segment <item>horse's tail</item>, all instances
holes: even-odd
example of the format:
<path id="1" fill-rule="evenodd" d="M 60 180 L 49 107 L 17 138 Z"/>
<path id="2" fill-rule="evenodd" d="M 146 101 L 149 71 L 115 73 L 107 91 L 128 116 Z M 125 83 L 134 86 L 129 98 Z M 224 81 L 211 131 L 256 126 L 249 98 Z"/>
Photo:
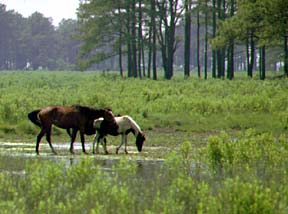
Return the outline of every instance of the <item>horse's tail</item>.
<path id="1" fill-rule="evenodd" d="M 41 123 L 38 117 L 38 113 L 42 110 L 40 109 L 38 109 L 33 111 L 29 113 L 28 112 L 28 117 L 31 122 L 40 127 L 41 127 Z"/>

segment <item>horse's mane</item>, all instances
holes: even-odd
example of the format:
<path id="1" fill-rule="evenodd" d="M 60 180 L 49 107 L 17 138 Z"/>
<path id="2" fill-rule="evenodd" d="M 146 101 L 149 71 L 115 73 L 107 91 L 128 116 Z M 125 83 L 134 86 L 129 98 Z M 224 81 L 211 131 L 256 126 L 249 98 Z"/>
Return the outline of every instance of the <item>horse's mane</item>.
<path id="1" fill-rule="evenodd" d="M 111 112 L 111 116 L 113 119 L 114 121 L 113 113 L 112 115 L 112 110 L 109 108 L 99 108 L 99 109 L 86 106 L 78 105 L 79 104 L 75 105 L 72 105 L 72 107 L 79 111 L 79 112 L 87 118 L 94 118 L 95 120 L 95 116 L 97 118 L 101 117 L 105 117 L 105 113 L 110 112 Z"/>
<path id="2" fill-rule="evenodd" d="M 129 122 L 131 126 L 134 130 L 135 131 L 139 132 L 140 134 L 142 131 L 139 125 L 135 122 L 133 118 L 127 115 L 126 116 L 122 116 L 124 119 L 124 117 L 129 120 Z"/>
<path id="3" fill-rule="evenodd" d="M 72 105 L 72 107 L 80 111 L 81 112 L 86 112 L 95 111 L 96 109 L 91 108 L 91 107 L 79 105 L 78 104 L 76 105 Z"/>
<path id="4" fill-rule="evenodd" d="M 94 114 L 99 112 L 100 110 L 101 109 L 97 109 L 86 106 L 76 105 L 72 105 L 72 107 L 76 109 L 82 114 L 89 117 L 90 116 L 94 115 Z"/>

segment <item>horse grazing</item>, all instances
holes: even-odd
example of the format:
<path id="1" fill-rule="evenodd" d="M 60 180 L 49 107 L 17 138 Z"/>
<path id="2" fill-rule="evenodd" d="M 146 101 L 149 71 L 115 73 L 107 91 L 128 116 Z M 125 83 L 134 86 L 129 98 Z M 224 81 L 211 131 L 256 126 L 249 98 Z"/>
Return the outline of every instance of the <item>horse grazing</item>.
<path id="1" fill-rule="evenodd" d="M 122 141 L 120 145 L 116 148 L 116 154 L 118 154 L 118 152 L 122 145 L 125 143 L 125 153 L 128 154 L 127 149 L 127 136 L 131 131 L 136 137 L 136 145 L 139 152 L 143 151 L 142 150 L 142 147 L 145 140 L 145 136 L 138 125 L 137 124 L 131 117 L 126 115 L 127 116 L 121 116 L 115 117 L 115 121 L 118 126 L 114 126 L 114 128 L 111 128 L 111 126 L 104 118 L 100 118 L 95 120 L 93 125 L 96 130 L 96 134 L 93 141 L 93 152 L 95 155 L 95 144 L 97 141 L 96 150 L 98 154 L 98 146 L 101 139 L 101 144 L 102 144 L 106 154 L 108 154 L 108 152 L 106 148 L 106 140 L 105 136 L 108 134 L 114 136 L 122 135 Z"/>
<path id="2" fill-rule="evenodd" d="M 49 106 L 39 109 L 33 111 L 28 114 L 28 117 L 30 121 L 41 128 L 41 130 L 37 137 L 36 146 L 36 153 L 39 154 L 39 145 L 42 138 L 46 133 L 46 138 L 53 153 L 56 154 L 51 142 L 51 130 L 53 125 L 66 130 L 69 135 L 71 139 L 70 151 L 73 155 L 74 151 L 73 146 L 78 131 L 80 132 L 82 147 L 82 151 L 86 154 L 85 147 L 85 139 L 84 134 L 89 135 L 95 134 L 95 129 L 93 125 L 94 120 L 98 118 L 104 118 L 105 123 L 109 124 L 112 128 L 116 124 L 113 113 L 108 109 L 96 109 L 84 106 L 76 105 L 71 106 Z M 71 134 L 70 129 L 73 129 Z"/>

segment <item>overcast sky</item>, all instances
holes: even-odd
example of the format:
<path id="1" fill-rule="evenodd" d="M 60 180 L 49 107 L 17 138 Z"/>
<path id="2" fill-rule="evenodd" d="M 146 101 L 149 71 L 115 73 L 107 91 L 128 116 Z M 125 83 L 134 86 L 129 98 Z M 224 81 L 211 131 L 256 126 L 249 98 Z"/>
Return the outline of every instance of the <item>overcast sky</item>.
<path id="1" fill-rule="evenodd" d="M 6 10 L 14 10 L 21 14 L 25 17 L 29 16 L 36 11 L 42 13 L 45 17 L 49 17 L 53 18 L 53 24 L 56 26 L 63 18 L 67 19 L 69 18 L 76 19 L 76 11 L 78 7 L 79 3 L 79 0 L 0 0 L 0 3 L 4 4 L 7 6 Z"/>

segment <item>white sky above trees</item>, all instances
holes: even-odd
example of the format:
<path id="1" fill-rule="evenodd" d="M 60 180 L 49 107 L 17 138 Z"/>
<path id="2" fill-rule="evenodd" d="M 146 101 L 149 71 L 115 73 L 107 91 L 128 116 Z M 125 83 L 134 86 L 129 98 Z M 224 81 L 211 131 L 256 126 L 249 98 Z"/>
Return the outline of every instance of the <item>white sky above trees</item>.
<path id="1" fill-rule="evenodd" d="M 46 17 L 51 17 L 53 20 L 53 25 L 57 26 L 62 19 L 70 19 L 68 18 L 76 19 L 77 15 L 76 16 L 76 11 L 79 5 L 79 0 L 0 0 L 0 3 L 6 5 L 6 9 L 9 10 L 13 10 L 21 14 L 25 17 L 28 17 L 36 11 L 43 14 Z"/>

